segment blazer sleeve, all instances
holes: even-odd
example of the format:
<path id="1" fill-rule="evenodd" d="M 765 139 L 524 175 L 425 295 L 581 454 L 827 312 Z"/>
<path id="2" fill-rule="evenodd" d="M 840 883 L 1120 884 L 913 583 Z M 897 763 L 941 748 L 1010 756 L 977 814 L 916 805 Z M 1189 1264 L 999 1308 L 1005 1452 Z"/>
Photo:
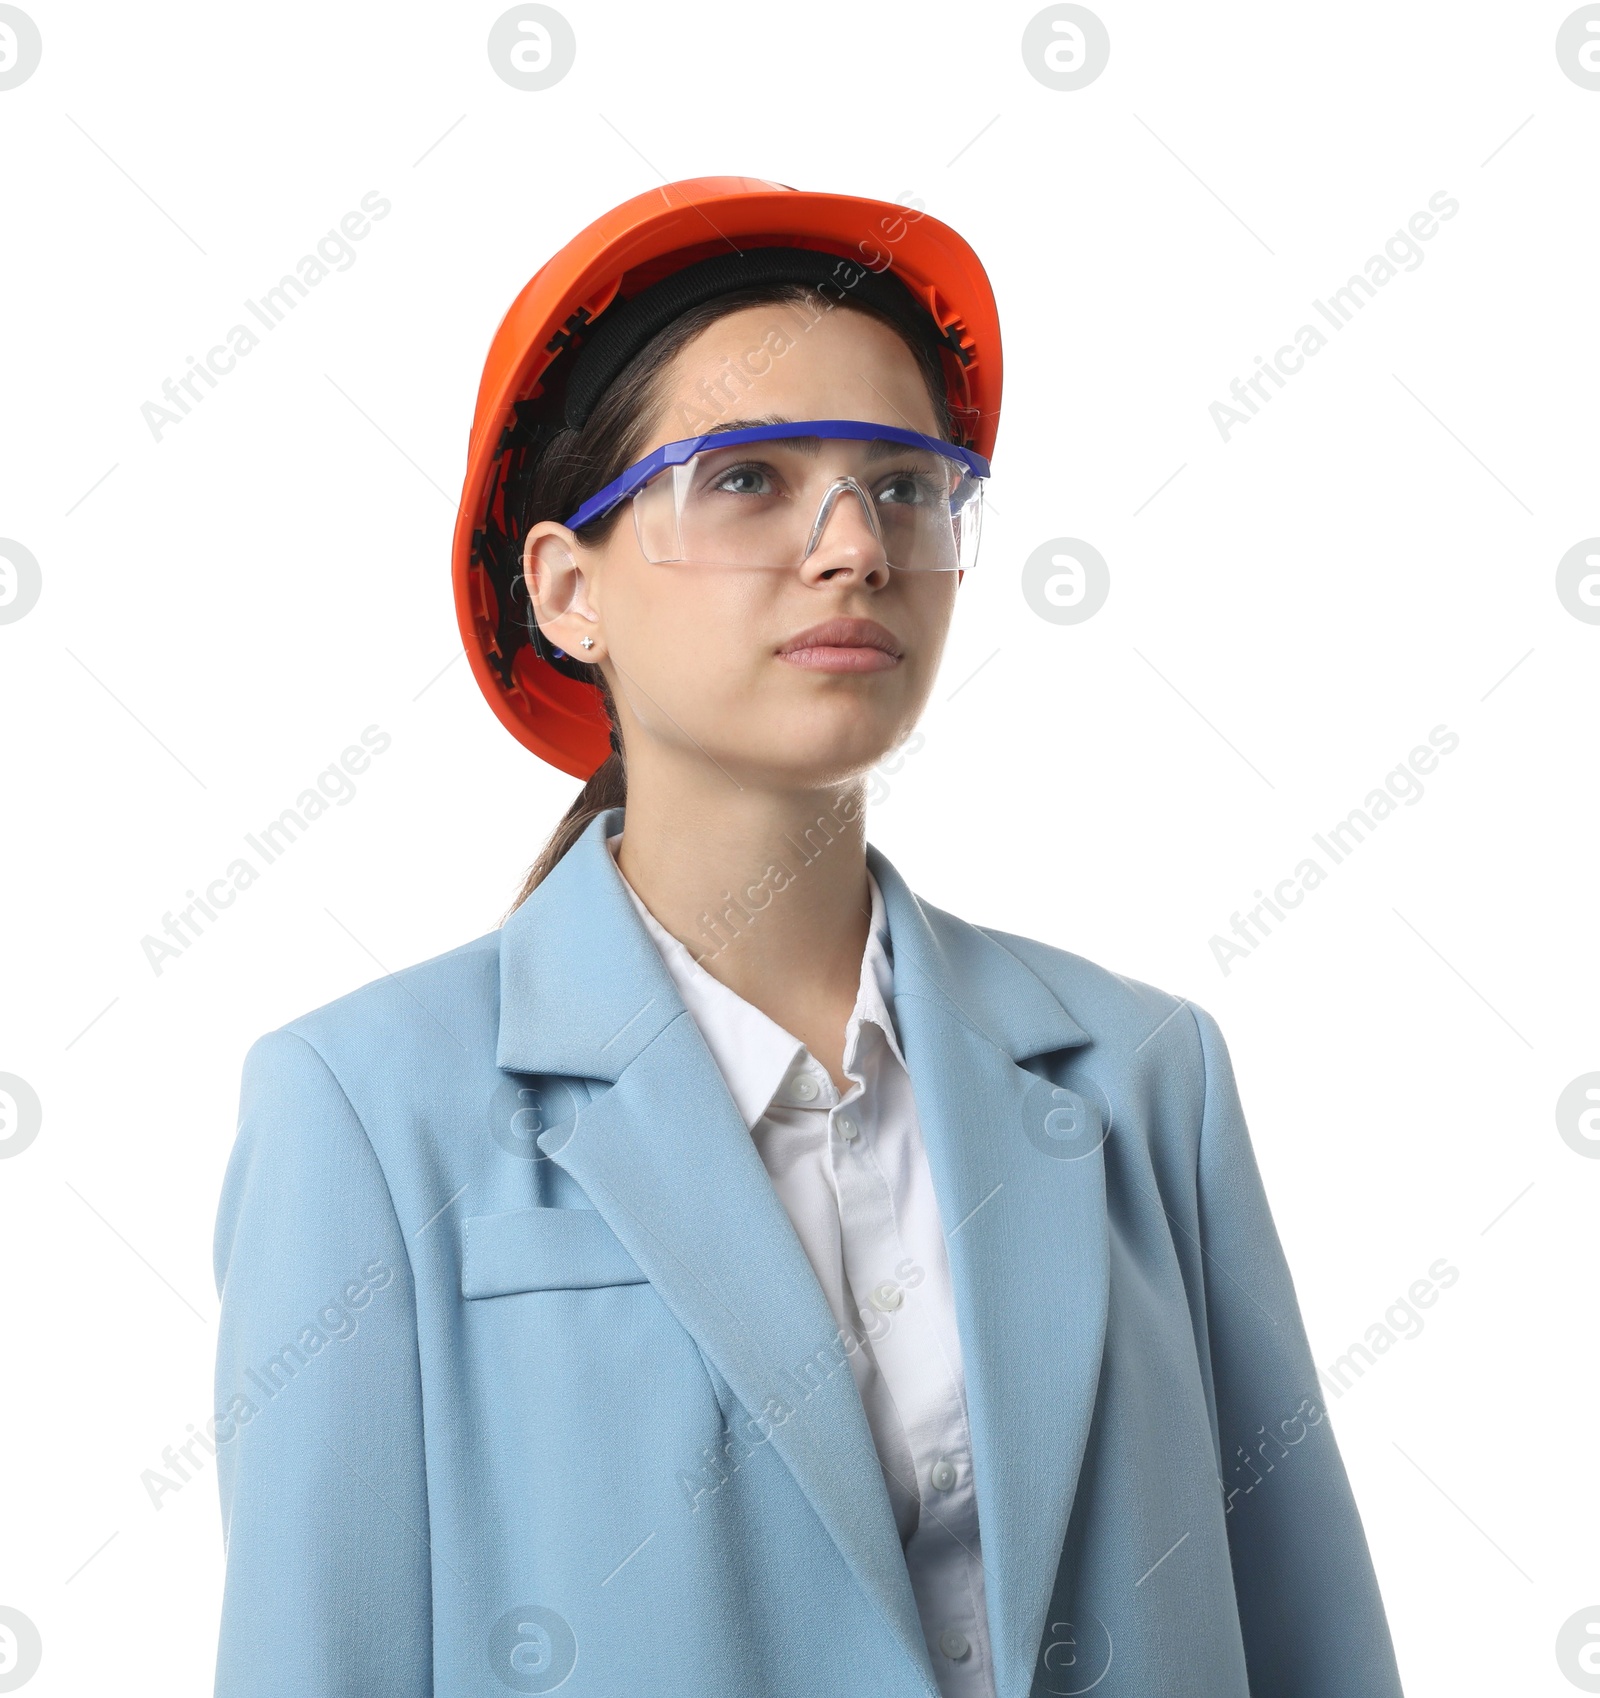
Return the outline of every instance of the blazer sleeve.
<path id="1" fill-rule="evenodd" d="M 1228 1051 L 1213 1017 L 1192 1003 L 1206 1076 L 1197 1181 L 1208 1340 L 1232 1568 L 1252 1698 L 1400 1698 L 1401 1688 L 1388 1625 L 1363 1528 L 1324 1404 L 1289 1269 L 1273 1221 L 1241 1107 Z"/>
<path id="2" fill-rule="evenodd" d="M 227 1561 L 215 1692 L 223 1698 L 423 1698 L 432 1688 L 429 1534 L 414 1289 L 406 1244 L 378 1159 L 350 1102 L 316 1048 L 287 1029 L 259 1038 L 245 1057 L 238 1133 L 225 1178 L 216 1230 L 215 1269 L 221 1303 L 215 1435 Z"/>

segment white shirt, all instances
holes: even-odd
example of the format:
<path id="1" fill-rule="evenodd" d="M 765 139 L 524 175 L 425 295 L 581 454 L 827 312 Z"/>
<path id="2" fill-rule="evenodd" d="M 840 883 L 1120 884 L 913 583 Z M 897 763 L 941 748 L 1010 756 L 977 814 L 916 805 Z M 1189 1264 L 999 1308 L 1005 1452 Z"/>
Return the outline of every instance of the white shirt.
<path id="1" fill-rule="evenodd" d="M 943 1698 L 995 1698 L 961 1353 L 946 1246 L 909 1077 L 892 1016 L 892 950 L 881 892 L 870 872 L 871 918 L 855 1006 L 846 1025 L 843 1067 L 851 1087 L 842 1097 L 827 1071 L 795 1037 L 704 969 L 622 880 L 746 1123 L 841 1331 L 861 1342 L 848 1356 L 881 1464 L 924 1633 Z M 623 834 L 606 840 L 614 858 Z"/>

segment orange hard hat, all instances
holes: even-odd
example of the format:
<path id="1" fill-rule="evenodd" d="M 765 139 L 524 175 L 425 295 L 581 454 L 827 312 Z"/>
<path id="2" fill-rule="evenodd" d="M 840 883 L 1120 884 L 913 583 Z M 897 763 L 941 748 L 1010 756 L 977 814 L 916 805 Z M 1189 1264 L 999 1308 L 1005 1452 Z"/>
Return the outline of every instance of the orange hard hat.
<path id="1" fill-rule="evenodd" d="M 596 355 L 631 314 L 605 315 L 690 267 L 724 276 L 723 290 L 735 288 L 743 257 L 767 248 L 827 256 L 833 286 L 866 302 L 882 296 L 886 271 L 924 308 L 941 358 L 956 441 L 989 458 L 998 429 L 1002 368 L 998 315 L 989 279 L 971 246 L 949 226 L 904 204 L 797 190 L 777 183 L 743 177 L 707 177 L 672 183 L 636 196 L 609 211 L 560 249 L 524 286 L 494 334 L 480 382 L 453 545 L 453 585 L 460 631 L 477 683 L 502 723 L 532 752 L 574 777 L 588 778 L 610 753 L 610 727 L 598 687 L 557 669 L 533 646 L 526 623 L 527 597 L 512 594 L 522 563 L 508 487 L 516 488 L 554 427 L 571 418 L 567 388 L 580 354 L 589 353 L 587 389 L 594 390 Z M 637 349 L 615 334 L 599 363 L 602 383 Z M 635 342 L 662 318 L 657 307 L 633 333 Z M 718 256 L 741 256 L 723 268 L 704 264 Z M 782 275 L 781 263 L 755 269 Z"/>

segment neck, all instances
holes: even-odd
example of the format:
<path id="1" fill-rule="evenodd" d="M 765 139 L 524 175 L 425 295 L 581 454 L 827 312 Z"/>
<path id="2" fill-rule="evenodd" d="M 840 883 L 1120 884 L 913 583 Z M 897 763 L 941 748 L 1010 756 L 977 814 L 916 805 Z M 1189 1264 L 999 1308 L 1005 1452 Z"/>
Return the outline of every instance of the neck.
<path id="1" fill-rule="evenodd" d="M 859 778 L 829 789 L 758 789 L 726 782 L 699 792 L 638 782 L 630 771 L 625 828 L 618 855 L 619 869 L 651 913 L 707 971 L 807 1044 L 820 1059 L 836 1046 L 857 993 L 871 907 L 865 858 L 864 787 Z"/>

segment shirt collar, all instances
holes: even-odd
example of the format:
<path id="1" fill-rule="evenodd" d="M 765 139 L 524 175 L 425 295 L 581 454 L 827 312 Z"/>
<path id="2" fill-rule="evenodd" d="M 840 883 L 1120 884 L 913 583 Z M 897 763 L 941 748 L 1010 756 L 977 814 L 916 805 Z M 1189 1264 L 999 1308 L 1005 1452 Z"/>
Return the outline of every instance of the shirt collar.
<path id="1" fill-rule="evenodd" d="M 905 1066 L 893 1013 L 893 950 L 884 900 L 878 882 L 869 869 L 868 876 L 871 899 L 871 913 L 860 988 L 858 992 L 857 1011 L 864 1020 L 870 1020 L 879 1026 L 890 1049 L 901 1065 Z"/>
<path id="2" fill-rule="evenodd" d="M 754 1129 L 792 1069 L 809 1055 L 801 1041 L 702 967 L 682 942 L 667 931 L 647 908 L 617 866 L 619 877 L 672 977 L 686 1008 L 695 1020 L 748 1128 Z M 867 1022 L 878 1026 L 897 1061 L 904 1065 L 892 1014 L 893 979 L 892 946 L 882 892 L 868 869 L 871 913 L 856 1002 L 847 1029 L 846 1066 L 855 1059 L 852 1051 L 860 1039 L 854 1028 Z M 615 860 L 622 833 L 607 836 L 607 847 Z M 819 1079 L 826 1079 L 825 1071 L 812 1059 Z"/>

